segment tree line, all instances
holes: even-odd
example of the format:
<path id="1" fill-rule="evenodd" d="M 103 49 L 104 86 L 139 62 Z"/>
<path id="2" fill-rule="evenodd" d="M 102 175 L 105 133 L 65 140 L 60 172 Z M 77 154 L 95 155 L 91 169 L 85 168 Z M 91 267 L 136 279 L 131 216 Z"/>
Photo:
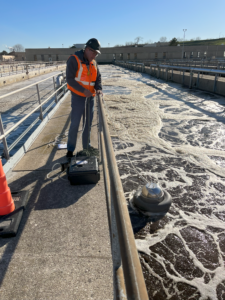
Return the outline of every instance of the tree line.
<path id="1" fill-rule="evenodd" d="M 151 39 L 143 43 L 143 37 L 139 36 L 135 38 L 133 42 L 127 42 L 124 44 L 117 44 L 113 47 L 131 46 L 139 45 L 143 45 L 152 44 L 153 42 Z M 170 46 L 174 46 L 182 42 L 183 40 L 184 39 L 177 37 L 179 38 L 174 38 L 168 41 L 167 37 L 164 36 L 160 37 L 160 38 L 158 42 L 163 43 L 164 43 L 168 42 Z M 201 40 L 201 38 L 200 37 L 196 37 L 195 39 L 189 39 L 191 40 L 185 39 L 185 41 L 187 41 Z"/>
<path id="2" fill-rule="evenodd" d="M 0 55 L 5 55 L 15 52 L 25 52 L 25 47 L 24 49 L 23 45 L 19 44 L 16 44 L 12 47 L 7 46 L 5 47 L 9 49 L 9 52 L 8 52 L 4 50 L 1 52 L 0 51 Z"/>

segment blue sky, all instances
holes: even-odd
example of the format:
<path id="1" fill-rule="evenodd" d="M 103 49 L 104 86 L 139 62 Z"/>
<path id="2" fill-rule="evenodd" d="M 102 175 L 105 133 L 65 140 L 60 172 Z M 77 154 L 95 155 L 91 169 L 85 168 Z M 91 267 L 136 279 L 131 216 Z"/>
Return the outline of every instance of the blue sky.
<path id="1" fill-rule="evenodd" d="M 160 37 L 165 36 L 169 40 L 175 37 L 183 37 L 183 29 L 187 29 L 186 35 L 186 39 L 201 37 L 201 39 L 210 38 L 216 38 L 225 36 L 225 0 L 191 0 L 185 1 L 179 0 L 147 0 L 131 1 L 115 0 L 110 2 L 101 0 L 89 1 L 61 1 L 57 0 L 51 1 L 31 1 L 25 0 L 17 1 L 13 0 L 9 2 L 5 1 L 1 1 L 0 6 L 0 51 L 7 50 L 5 45 L 10 46 L 20 43 L 26 48 L 56 48 L 67 47 L 77 43 L 84 43 L 90 38 L 94 37 L 98 39 L 103 47 L 113 46 L 117 44 L 123 44 L 134 40 L 138 36 L 143 37 L 143 42 L 150 40 L 154 42 L 158 41 Z"/>

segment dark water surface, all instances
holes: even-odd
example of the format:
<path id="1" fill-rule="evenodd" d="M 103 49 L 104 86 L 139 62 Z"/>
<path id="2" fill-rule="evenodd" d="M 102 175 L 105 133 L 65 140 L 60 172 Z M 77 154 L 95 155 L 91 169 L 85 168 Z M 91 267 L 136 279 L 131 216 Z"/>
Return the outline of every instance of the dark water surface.
<path id="1" fill-rule="evenodd" d="M 105 72 L 106 67 L 100 68 L 107 79 L 110 74 L 109 69 L 113 70 L 114 80 L 116 75 L 129 81 L 132 88 L 132 82 L 141 82 L 153 88 L 153 92 L 142 97 L 137 97 L 132 105 L 138 107 L 127 113 L 127 107 L 130 100 L 128 94 L 126 106 L 120 101 L 114 102 L 119 98 L 106 98 L 110 122 L 115 124 L 115 137 L 112 138 L 118 166 L 126 198 L 148 292 L 150 299 L 194 300 L 199 299 L 225 299 L 225 149 L 225 99 L 219 96 L 195 90 L 186 89 L 177 84 L 164 82 L 144 74 L 129 71 L 112 65 Z M 145 185 L 146 181 L 157 181 L 172 197 L 172 204 L 167 214 L 163 216 L 143 215 L 132 205 L 132 198 L 135 191 L 140 187 Z M 149 109 L 150 115 L 154 115 L 160 124 L 157 137 L 151 134 L 152 127 L 157 123 L 143 123 L 146 128 L 146 136 L 139 130 L 144 139 L 140 142 L 135 139 L 123 139 L 133 131 L 138 132 L 138 122 L 132 121 L 136 119 L 142 108 L 141 102 L 145 103 L 143 110 L 143 116 Z M 119 86 L 119 82 L 114 81 L 115 86 Z M 148 132 L 147 124 L 151 127 Z"/>

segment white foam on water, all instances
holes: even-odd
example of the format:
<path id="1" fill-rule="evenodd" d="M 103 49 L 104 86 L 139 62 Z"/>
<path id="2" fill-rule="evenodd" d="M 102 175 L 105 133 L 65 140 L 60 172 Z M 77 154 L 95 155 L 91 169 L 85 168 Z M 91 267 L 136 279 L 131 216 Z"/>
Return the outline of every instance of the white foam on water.
<path id="1" fill-rule="evenodd" d="M 115 66 L 100 66 L 102 73 L 107 70 L 104 81 L 105 85 L 123 86 L 131 89 L 131 93 L 127 95 L 108 95 L 104 96 L 108 121 L 113 138 L 113 143 L 119 169 L 126 197 L 137 217 L 138 213 L 132 205 L 132 197 L 137 188 L 144 184 L 143 179 L 156 181 L 173 195 L 171 208 L 166 215 L 164 223 L 151 223 L 154 233 L 145 234 L 145 239 L 136 239 L 137 250 L 141 253 L 145 253 L 158 262 L 166 273 L 166 278 L 172 280 L 173 289 L 169 288 L 166 279 L 158 273 L 141 257 L 142 263 L 153 277 L 158 280 L 168 299 L 173 295 L 177 295 L 178 299 L 187 299 L 178 288 L 178 283 L 183 283 L 196 288 L 196 294 L 189 295 L 190 299 L 222 299 L 225 275 L 224 261 L 225 257 L 225 249 L 220 248 L 224 243 L 222 238 L 225 233 L 225 178 L 225 153 L 224 148 L 225 138 L 225 98 L 220 96 L 196 90 L 186 89 L 175 83 L 168 83 L 145 74 L 138 73 Z M 201 275 L 195 276 L 191 279 L 184 275 L 158 250 L 161 244 L 172 254 L 171 248 L 165 241 L 172 235 L 176 236 L 182 245 L 182 251 L 186 251 L 186 256 Z M 194 233 L 193 244 L 188 239 L 192 229 Z M 212 259 L 207 252 L 209 248 L 212 253 Z M 110 70 L 113 70 L 114 77 L 110 77 Z M 152 296 L 158 294 L 156 289 Z M 172 271 L 168 272 L 168 264 Z M 176 258 L 177 253 L 172 253 Z"/>

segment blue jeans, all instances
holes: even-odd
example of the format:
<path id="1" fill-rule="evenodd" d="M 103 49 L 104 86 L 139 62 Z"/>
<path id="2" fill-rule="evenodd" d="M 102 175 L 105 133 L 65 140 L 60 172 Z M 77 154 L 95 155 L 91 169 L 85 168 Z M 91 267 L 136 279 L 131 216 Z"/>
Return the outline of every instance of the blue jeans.
<path id="1" fill-rule="evenodd" d="M 72 93 L 71 105 L 72 109 L 71 114 L 71 122 L 68 137 L 67 146 L 67 150 L 72 152 L 76 149 L 77 135 L 81 118 L 82 114 L 83 116 L 83 125 L 84 127 L 85 115 L 85 110 L 86 112 L 86 119 L 85 126 L 82 137 L 83 149 L 87 149 L 90 145 L 90 139 L 91 127 L 93 118 L 94 110 L 94 97 L 87 98 L 86 104 L 86 111 L 85 108 L 85 100 L 86 98 Z M 90 110 L 89 121 L 88 119 L 88 105 L 90 106 Z"/>

